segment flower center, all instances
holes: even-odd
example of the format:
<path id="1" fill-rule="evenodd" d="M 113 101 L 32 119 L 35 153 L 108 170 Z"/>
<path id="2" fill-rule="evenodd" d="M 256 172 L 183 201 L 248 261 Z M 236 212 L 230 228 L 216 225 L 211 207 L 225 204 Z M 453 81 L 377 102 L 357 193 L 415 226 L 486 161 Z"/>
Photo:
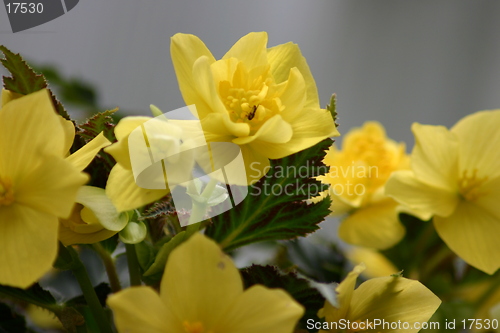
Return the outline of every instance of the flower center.
<path id="1" fill-rule="evenodd" d="M 249 123 L 252 135 L 257 131 L 264 122 L 276 114 L 280 113 L 284 108 L 278 95 L 275 83 L 269 73 L 269 68 L 267 68 L 258 75 L 254 71 L 248 72 L 241 61 L 237 66 L 232 79 L 219 81 L 219 95 L 232 121 L 238 123 Z"/>
<path id="2" fill-rule="evenodd" d="M 192 322 L 184 321 L 183 324 L 184 331 L 187 333 L 214 333 L 211 331 L 205 331 L 205 329 L 202 323 L 200 322 Z"/>
<path id="3" fill-rule="evenodd" d="M 459 193 L 465 200 L 469 201 L 473 201 L 487 193 L 481 190 L 481 186 L 488 180 L 487 176 L 481 178 L 477 176 L 477 169 L 473 169 L 470 175 L 468 170 L 463 170 L 463 175 L 461 179 L 459 179 Z"/>
<path id="4" fill-rule="evenodd" d="M 0 176 L 0 206 L 4 205 L 6 206 L 12 204 L 14 201 L 14 194 L 12 186 L 12 182 L 7 178 L 1 178 Z"/>

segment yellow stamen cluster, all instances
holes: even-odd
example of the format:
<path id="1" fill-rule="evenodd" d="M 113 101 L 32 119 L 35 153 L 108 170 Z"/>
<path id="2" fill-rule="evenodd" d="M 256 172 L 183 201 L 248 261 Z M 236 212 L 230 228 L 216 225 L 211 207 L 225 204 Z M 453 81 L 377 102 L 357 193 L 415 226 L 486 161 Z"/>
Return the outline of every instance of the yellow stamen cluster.
<path id="1" fill-rule="evenodd" d="M 488 178 L 487 176 L 481 178 L 477 176 L 477 169 L 473 169 L 470 176 L 467 175 L 469 174 L 468 170 L 463 170 L 463 175 L 461 179 L 459 179 L 459 192 L 462 197 L 466 200 L 471 202 L 482 196 L 486 194 L 483 190 L 481 193 L 481 187 Z"/>
<path id="2" fill-rule="evenodd" d="M 229 114 L 231 121 L 238 123 L 249 123 L 253 135 L 265 121 L 276 114 L 280 113 L 284 108 L 278 95 L 277 97 L 274 80 L 269 75 L 269 69 L 263 71 L 263 73 L 252 79 L 252 73 L 247 72 L 243 65 L 239 65 L 231 81 L 225 80 L 219 82 L 219 95 Z"/>
<path id="3" fill-rule="evenodd" d="M 12 182 L 7 178 L 0 178 L 0 206 L 4 205 L 5 206 L 12 204 L 14 201 L 14 194 L 12 186 Z"/>

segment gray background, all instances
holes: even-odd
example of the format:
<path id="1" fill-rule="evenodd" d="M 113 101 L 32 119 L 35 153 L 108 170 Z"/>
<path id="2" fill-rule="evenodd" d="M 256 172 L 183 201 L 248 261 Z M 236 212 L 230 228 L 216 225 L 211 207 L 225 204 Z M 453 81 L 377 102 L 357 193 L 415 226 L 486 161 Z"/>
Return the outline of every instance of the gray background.
<path id="1" fill-rule="evenodd" d="M 500 108 L 500 1 L 434 1 L 272 0 L 237 1 L 233 0 L 201 1 L 188 1 L 81 0 L 73 10 L 55 20 L 24 32 L 12 34 L 4 8 L 0 8 L 0 43 L 39 64 L 56 64 L 66 76 L 83 78 L 97 85 L 100 91 L 100 102 L 107 107 L 118 107 L 127 112 L 149 114 L 149 104 L 155 104 L 165 111 L 183 106 L 169 55 L 169 37 L 178 32 L 197 34 L 204 41 L 218 59 L 241 37 L 251 31 L 269 31 L 269 47 L 290 41 L 298 43 L 310 66 L 318 86 L 322 105 L 328 104 L 330 93 L 337 92 L 341 134 L 367 120 L 377 120 L 383 123 L 392 138 L 413 144 L 410 126 L 413 121 L 450 126 L 465 115 L 481 109 Z"/>

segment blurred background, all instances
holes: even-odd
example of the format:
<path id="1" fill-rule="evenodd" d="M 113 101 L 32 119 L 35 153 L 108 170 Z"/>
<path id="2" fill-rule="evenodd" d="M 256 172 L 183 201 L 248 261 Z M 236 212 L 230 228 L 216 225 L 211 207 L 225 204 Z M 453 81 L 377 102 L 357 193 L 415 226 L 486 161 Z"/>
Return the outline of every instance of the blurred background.
<path id="1" fill-rule="evenodd" d="M 5 9 L 0 10 L 0 42 L 38 67 L 55 66 L 49 82 L 76 85 L 89 90 L 89 103 L 102 108 L 119 107 L 122 112 L 130 114 L 149 114 L 149 104 L 155 104 L 165 112 L 184 106 L 170 59 L 169 46 L 171 36 L 178 32 L 195 34 L 202 39 L 218 59 L 241 37 L 251 31 L 268 31 L 270 46 L 292 41 L 299 45 L 310 66 L 318 87 L 322 106 L 327 104 L 332 93 L 337 93 L 340 131 L 344 133 L 368 120 L 377 120 L 384 124 L 390 137 L 399 141 L 406 141 L 410 149 L 414 142 L 409 128 L 412 122 L 450 126 L 462 117 L 475 111 L 500 107 L 500 1 L 429 0 L 423 1 L 339 1 L 261 0 L 244 1 L 226 0 L 203 1 L 187 0 L 183 1 L 81 0 L 76 7 L 63 16 L 35 28 L 12 34 Z M 84 120 L 87 104 L 67 105 L 76 118 Z M 92 86 L 98 93 L 92 97 Z"/>

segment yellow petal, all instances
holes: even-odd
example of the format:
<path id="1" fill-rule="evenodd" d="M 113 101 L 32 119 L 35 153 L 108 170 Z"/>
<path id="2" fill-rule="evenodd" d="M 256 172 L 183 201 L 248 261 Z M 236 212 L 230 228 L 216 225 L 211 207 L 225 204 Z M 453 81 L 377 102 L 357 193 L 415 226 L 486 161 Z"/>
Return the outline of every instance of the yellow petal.
<path id="1" fill-rule="evenodd" d="M 452 251 L 471 265 L 489 274 L 493 274 L 500 266 L 500 257 L 492 254 L 500 253 L 500 243 L 497 238 L 500 233 L 500 225 L 498 218 L 475 204 L 463 200 L 457 207 L 454 213 L 448 217 L 444 218 L 438 217 L 434 217 L 434 223 L 436 230 L 440 236 Z"/>
<path id="2" fill-rule="evenodd" d="M 15 179 L 17 175 L 27 174 L 27 170 L 31 169 L 40 155 L 65 156 L 65 133 L 60 121 L 60 117 L 55 112 L 47 90 L 40 90 L 40 91 L 11 101 L 4 106 L 0 112 L 0 150 L 2 154 L 0 161 L 0 166 L 3 176 L 8 176 Z"/>
<path id="3" fill-rule="evenodd" d="M 306 108 L 318 108 L 320 104 L 316 85 L 313 77 L 305 58 L 302 55 L 298 45 L 291 42 L 269 48 L 267 56 L 271 67 L 271 72 L 278 84 L 287 80 L 290 74 L 290 69 L 296 67 L 302 75 L 306 84 L 307 98 L 305 105 Z"/>
<path id="4" fill-rule="evenodd" d="M 36 281 L 52 268 L 52 264 L 56 257 L 58 244 L 57 240 L 58 222 L 57 217 L 17 204 L 13 204 L 9 206 L 0 206 L 0 284 L 23 288 L 27 287 Z"/>
<path id="5" fill-rule="evenodd" d="M 280 98 L 282 103 L 285 107 L 282 113 L 284 119 L 289 122 L 292 122 L 303 109 L 306 101 L 306 84 L 304 78 L 300 72 L 297 68 L 291 68 L 289 72 L 290 73 L 282 94 L 281 94 Z"/>
<path id="6" fill-rule="evenodd" d="M 11 101 L 24 96 L 24 95 L 8 90 L 2 88 L 1 97 L 1 103 L 0 107 L 2 107 Z"/>
<path id="7" fill-rule="evenodd" d="M 378 249 L 386 249 L 391 247 L 400 241 L 404 237 L 405 229 L 399 221 L 396 209 L 397 204 L 392 200 L 386 200 L 381 202 L 372 204 L 358 209 L 352 214 L 345 218 L 340 225 L 339 230 L 339 237 L 345 241 L 351 244 Z"/>
<path id="8" fill-rule="evenodd" d="M 115 128 L 115 135 L 118 141 L 104 149 L 105 152 L 113 156 L 113 158 L 125 168 L 132 169 L 130 160 L 129 149 L 128 137 L 131 132 L 135 129 L 153 118 L 147 117 L 126 117 L 121 119 Z"/>
<path id="9" fill-rule="evenodd" d="M 88 176 L 80 172 L 69 162 L 59 157 L 51 156 L 47 156 L 37 163 L 37 165 L 26 175 L 22 179 L 18 179 L 14 192 L 16 202 L 55 216 L 64 218 L 70 215 L 76 196 L 78 189 L 88 181 Z"/>
<path id="10" fill-rule="evenodd" d="M 330 322 L 334 321 L 337 322 L 341 319 L 347 319 L 347 314 L 350 310 L 351 300 L 353 296 L 354 290 L 358 276 L 363 272 L 365 268 L 364 264 L 357 265 L 337 287 L 335 290 L 337 293 L 337 299 L 338 307 L 331 304 L 327 301 L 325 301 L 325 305 L 321 311 L 325 318 L 325 321 Z"/>
<path id="11" fill-rule="evenodd" d="M 458 193 L 445 188 L 442 188 L 425 183 L 418 180 L 411 171 L 404 170 L 395 172 L 390 177 L 385 186 L 385 193 L 404 205 L 421 212 L 421 216 L 428 220 L 432 215 L 445 216 L 449 216 L 455 209 L 459 201 Z M 424 211 L 427 215 L 423 217 Z"/>
<path id="12" fill-rule="evenodd" d="M 290 124 L 285 121 L 280 115 L 275 115 L 266 121 L 259 129 L 254 135 L 245 137 L 235 138 L 232 142 L 239 145 L 249 144 L 257 140 L 260 142 L 255 142 L 255 146 L 259 146 L 261 142 L 274 143 L 279 144 L 289 142 L 293 134 L 292 128 Z"/>
<path id="13" fill-rule="evenodd" d="M 196 60 L 193 67 L 194 88 L 197 90 L 199 98 L 203 103 L 196 104 L 196 111 L 202 114 L 209 114 L 211 111 L 219 113 L 227 113 L 226 108 L 220 99 L 217 93 L 214 79 L 213 77 L 209 59 L 207 56 L 202 56 Z"/>
<path id="14" fill-rule="evenodd" d="M 77 169 L 81 171 L 85 169 L 91 162 L 97 154 L 101 149 L 110 145 L 112 143 L 104 136 L 103 132 L 102 132 L 84 146 L 74 153 L 67 158 L 68 161 L 74 165 Z"/>
<path id="15" fill-rule="evenodd" d="M 293 154 L 310 147 L 329 137 L 340 135 L 335 126 L 330 113 L 325 110 L 303 110 L 294 120 L 292 124 L 293 134 L 292 138 L 288 142 L 278 144 L 260 141 L 258 145 L 252 146 L 253 150 L 271 159 L 278 159 Z"/>
<path id="16" fill-rule="evenodd" d="M 223 253 L 219 246 L 215 242 L 200 234 L 195 234 L 187 241 L 175 249 L 169 257 L 161 284 L 161 298 L 182 322 L 186 321 L 190 323 L 201 322 L 208 331 L 224 318 L 224 314 L 231 308 L 243 291 L 242 281 L 238 271 L 229 257 Z"/>
<path id="17" fill-rule="evenodd" d="M 166 332 L 177 333 L 184 332 L 181 324 L 173 315 L 161 300 L 157 293 L 151 287 L 132 287 L 109 296 L 107 303 L 112 310 L 114 315 L 114 320 L 117 328 L 120 333 L 164 333 Z"/>
<path id="18" fill-rule="evenodd" d="M 458 169 L 458 152 L 459 146 L 457 136 L 442 126 L 432 126 L 415 123 L 411 126 L 414 134 L 416 143 L 411 156 L 411 166 L 417 179 L 421 181 L 439 188 L 448 189 L 453 191 L 457 189 Z"/>
<path id="19" fill-rule="evenodd" d="M 382 277 L 397 273 L 399 270 L 395 267 L 393 263 L 389 261 L 386 257 L 379 252 L 375 250 L 367 248 L 358 247 L 354 247 L 348 250 L 347 254 L 347 258 L 355 264 L 364 263 L 366 266 L 366 270 L 361 274 L 368 278 Z"/>
<path id="20" fill-rule="evenodd" d="M 73 122 L 69 120 L 64 119 L 62 116 L 58 116 L 59 122 L 60 122 L 63 129 L 64 134 L 63 157 L 66 157 L 70 152 L 70 148 L 72 147 L 75 137 L 75 126 Z"/>
<path id="21" fill-rule="evenodd" d="M 450 131 L 458 136 L 460 144 L 459 146 L 460 156 L 459 164 L 461 173 L 465 170 L 472 170 L 477 168 L 479 178 L 486 175 L 492 178 L 500 176 L 500 149 L 498 149 L 500 142 L 500 133 L 497 129 L 500 124 L 500 110 L 486 111 L 478 112 L 463 118 Z"/>
<path id="22" fill-rule="evenodd" d="M 241 151 L 245 165 L 247 181 L 249 185 L 254 183 L 266 175 L 270 168 L 270 162 L 268 158 L 260 154 L 255 151 L 249 145 L 241 146 Z"/>
<path id="23" fill-rule="evenodd" d="M 138 186 L 135 182 L 132 170 L 126 169 L 119 164 L 116 164 L 111 171 L 106 186 L 106 194 L 111 200 L 118 212 L 122 212 L 138 208 L 158 200 L 170 192 L 167 190 L 158 190 L 144 189 Z"/>
<path id="24" fill-rule="evenodd" d="M 375 320 L 384 320 L 389 323 L 401 321 L 410 323 L 410 325 L 428 321 L 432 315 L 437 309 L 442 301 L 418 281 L 408 279 L 400 277 L 382 277 L 369 280 L 361 284 L 354 292 L 351 302 L 351 307 L 348 318 L 349 320 L 354 321 L 358 320 L 363 321 L 375 322 Z M 373 331 L 380 332 L 398 332 L 398 330 L 388 329 L 378 325 Z M 420 329 L 409 329 L 399 330 L 402 332 L 416 332 Z"/>
<path id="25" fill-rule="evenodd" d="M 256 333 L 256 332 L 269 333 L 291 333 L 304 312 L 303 307 L 299 304 L 283 290 L 275 289 L 269 289 L 259 285 L 255 285 L 246 290 L 233 304 L 220 322 L 213 331 L 221 332 Z"/>
<path id="26" fill-rule="evenodd" d="M 267 65 L 267 49 L 266 51 L 268 37 L 266 32 L 253 32 L 244 36 L 234 44 L 228 52 L 224 55 L 222 59 L 236 58 L 244 63 L 246 68 L 249 69 L 256 67 Z"/>
<path id="27" fill-rule="evenodd" d="M 500 177 L 495 178 L 487 181 L 480 187 L 480 192 L 484 194 L 479 196 L 474 202 L 477 205 L 488 212 L 499 220 L 500 220 L 500 205 L 498 204 L 500 201 Z"/>
<path id="28" fill-rule="evenodd" d="M 178 81 L 180 90 L 187 106 L 188 105 L 195 104 L 197 107 L 198 114 L 201 120 L 207 115 L 210 109 L 210 106 L 205 104 L 194 87 L 197 78 L 193 77 L 193 67 L 196 60 L 202 56 L 206 56 L 210 64 L 216 61 L 215 59 L 203 42 L 197 37 L 193 35 L 178 33 L 171 38 L 171 57 Z"/>

